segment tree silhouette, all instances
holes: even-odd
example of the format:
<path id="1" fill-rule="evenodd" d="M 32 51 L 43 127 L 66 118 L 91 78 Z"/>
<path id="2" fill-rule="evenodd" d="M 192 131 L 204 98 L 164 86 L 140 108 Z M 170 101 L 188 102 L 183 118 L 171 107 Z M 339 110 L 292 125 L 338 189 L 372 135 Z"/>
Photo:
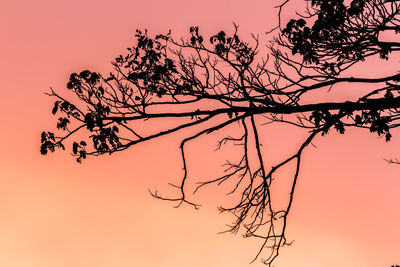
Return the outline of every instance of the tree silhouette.
<path id="1" fill-rule="evenodd" d="M 41 153 L 45 154 L 58 148 L 65 149 L 64 143 L 72 138 L 72 152 L 80 162 L 89 156 L 97 156 L 125 150 L 137 144 L 191 128 L 195 129 L 195 133 L 187 136 L 179 143 L 184 173 L 180 184 L 174 186 L 178 191 L 176 198 L 165 198 L 156 191 L 151 194 L 157 198 L 177 202 L 178 206 L 185 203 L 198 208 L 197 204 L 192 201 L 185 185 L 188 175 L 186 144 L 202 136 L 225 130 L 229 126 L 235 125 L 241 134 L 235 137 L 227 134 L 218 144 L 218 149 L 227 143 L 235 143 L 241 156 L 237 162 L 227 162 L 228 167 L 222 176 L 200 183 L 196 190 L 211 184 L 234 184 L 231 194 L 237 195 L 237 202 L 228 207 L 220 207 L 221 212 L 231 212 L 236 218 L 228 231 L 236 233 L 243 228 L 245 237 L 259 237 L 264 241 L 254 260 L 258 258 L 263 250 L 268 251 L 263 262 L 269 266 L 278 255 L 280 248 L 291 243 L 286 238 L 287 219 L 291 208 L 300 170 L 303 152 L 317 136 L 323 136 L 332 130 L 344 134 L 348 127 L 364 128 L 390 141 L 392 128 L 399 127 L 400 111 L 400 74 L 394 67 L 391 74 L 378 78 L 373 72 L 354 76 L 351 71 L 364 61 L 389 60 L 394 53 L 400 50 L 400 42 L 383 39 L 383 34 L 397 35 L 400 31 L 400 1 L 390 0 L 354 0 L 346 5 L 343 0 L 309 1 L 305 10 L 282 26 L 280 15 L 282 10 L 289 1 L 285 0 L 279 7 L 279 25 L 266 36 L 272 36 L 266 51 L 260 49 L 260 39 L 253 35 L 251 40 L 245 41 L 239 36 L 237 24 L 230 34 L 221 31 L 208 37 L 202 35 L 198 27 L 190 27 L 188 38 L 177 40 L 168 33 L 152 37 L 145 31 L 137 31 L 135 45 L 129 48 L 127 54 L 118 56 L 112 64 L 115 71 L 105 75 L 87 70 L 71 74 L 66 88 L 75 96 L 69 100 L 52 89 L 49 95 L 56 98 L 52 114 L 63 114 L 58 119 L 57 125 L 60 135 L 44 131 L 41 136 Z M 264 123 L 273 124 L 289 124 L 305 130 L 308 134 L 293 154 L 272 166 L 267 168 L 261 146 L 260 132 Z M 274 201 L 272 185 L 277 182 L 278 171 L 293 164 L 294 168 L 291 186 L 287 201 L 283 206 Z M 177 126 L 163 128 L 155 127 L 153 133 L 141 134 L 141 123 L 176 117 Z M 352 97 L 341 101 L 334 101 L 336 89 L 340 84 L 352 84 Z"/>

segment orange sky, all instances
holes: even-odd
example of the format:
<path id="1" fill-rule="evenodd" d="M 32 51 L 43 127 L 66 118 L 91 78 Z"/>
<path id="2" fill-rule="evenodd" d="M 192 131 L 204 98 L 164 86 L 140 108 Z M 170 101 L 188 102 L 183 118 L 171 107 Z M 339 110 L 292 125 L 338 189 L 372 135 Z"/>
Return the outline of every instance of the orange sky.
<path id="1" fill-rule="evenodd" d="M 39 153 L 39 135 L 42 130 L 54 128 L 56 118 L 49 116 L 53 101 L 43 94 L 51 87 L 62 93 L 70 73 L 87 69 L 104 72 L 111 71 L 109 62 L 130 45 L 136 28 L 148 28 L 152 33 L 166 32 L 171 28 L 176 37 L 186 33 L 189 26 L 198 25 L 205 34 L 212 34 L 221 29 L 232 30 L 232 22 L 239 24 L 242 37 L 265 32 L 274 20 L 269 1 L 190 1 L 186 0 L 160 1 L 115 0 L 111 1 L 55 0 L 16 0 L 1 2 L 0 29 L 1 125 L 0 184 L 0 266 L 28 267 L 85 267 L 89 266 L 104 267 L 188 267 L 247 266 L 259 248 L 260 242 L 227 234 L 218 235 L 233 218 L 226 215 L 219 215 L 216 208 L 220 195 L 206 189 L 196 199 L 205 206 L 197 212 L 189 207 L 174 209 L 173 204 L 150 198 L 147 189 L 166 189 L 165 185 L 180 176 L 182 168 L 174 136 L 141 145 L 112 157 L 93 158 L 80 165 L 67 153 L 59 152 L 43 158 Z M 289 221 L 288 237 L 296 240 L 293 246 L 282 250 L 275 266 L 318 267 L 323 266 L 362 267 L 389 266 L 400 262 L 400 182 L 399 178 L 400 166 L 388 165 L 383 159 L 399 156 L 400 131 L 393 131 L 393 139 L 389 144 L 366 131 L 350 130 L 343 136 L 333 133 L 314 141 L 317 148 L 309 147 L 306 152 L 295 201 Z M 192 146 L 194 169 L 202 167 L 194 163 L 204 159 L 215 148 L 216 140 L 208 138 Z M 263 131 L 265 145 L 274 148 L 270 140 L 282 139 L 282 133 Z M 251 266 L 264 266 L 257 261 Z M 392 65 L 386 64 L 387 70 L 393 69 Z"/>

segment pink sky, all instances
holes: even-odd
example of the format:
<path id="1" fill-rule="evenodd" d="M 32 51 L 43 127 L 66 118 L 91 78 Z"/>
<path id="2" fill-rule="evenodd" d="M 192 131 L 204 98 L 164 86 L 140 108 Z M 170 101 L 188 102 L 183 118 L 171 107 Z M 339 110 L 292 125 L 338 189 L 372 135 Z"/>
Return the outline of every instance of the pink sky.
<path id="1" fill-rule="evenodd" d="M 39 137 L 42 130 L 53 129 L 56 120 L 50 113 L 53 100 L 43 95 L 51 87 L 62 93 L 70 73 L 87 69 L 104 72 L 111 71 L 110 61 L 132 43 L 135 28 L 147 28 L 151 33 L 167 32 L 170 28 L 177 37 L 187 33 L 188 26 L 197 25 L 207 36 L 221 29 L 230 30 L 233 22 L 239 24 L 241 36 L 250 38 L 250 33 L 263 34 L 275 20 L 268 1 L 154 1 L 103 0 L 91 1 L 14 0 L 1 2 L 0 29 L 1 125 L 0 188 L 0 266 L 23 267 L 85 266 L 108 267 L 153 267 L 248 266 L 261 242 L 227 234 L 219 235 L 234 218 L 218 214 L 216 207 L 223 195 L 205 189 L 196 199 L 205 205 L 197 212 L 189 207 L 174 209 L 172 204 L 151 198 L 147 190 L 157 188 L 168 191 L 166 184 L 180 177 L 182 168 L 174 136 L 141 145 L 117 155 L 89 159 L 80 166 L 69 154 L 60 152 L 44 157 L 39 154 Z M 316 148 L 310 147 L 306 152 L 293 210 L 289 220 L 288 237 L 295 240 L 292 247 L 283 249 L 274 266 L 319 267 L 389 266 L 400 262 L 400 193 L 399 166 L 386 164 L 384 158 L 399 157 L 400 131 L 393 131 L 393 139 L 389 144 L 364 130 L 349 130 L 344 136 L 334 133 L 316 139 Z M 194 144 L 192 161 L 200 173 L 201 166 L 194 163 L 201 161 L 214 150 L 217 139 L 208 138 Z M 273 147 L 269 140 L 276 140 L 282 137 L 282 133 L 265 131 L 265 145 Z M 251 266 L 263 266 L 259 260 Z M 387 70 L 393 69 L 393 65 L 386 64 Z"/>

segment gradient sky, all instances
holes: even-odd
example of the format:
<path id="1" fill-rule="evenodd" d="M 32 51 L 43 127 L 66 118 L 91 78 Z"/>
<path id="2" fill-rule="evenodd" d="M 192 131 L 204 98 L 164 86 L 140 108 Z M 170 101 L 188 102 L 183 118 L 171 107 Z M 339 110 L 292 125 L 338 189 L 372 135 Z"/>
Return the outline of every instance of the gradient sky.
<path id="1" fill-rule="evenodd" d="M 1 133 L 0 144 L 0 266 L 25 267 L 129 267 L 187 267 L 248 266 L 261 242 L 227 234 L 218 234 L 234 219 L 227 215 L 219 215 L 216 208 L 223 195 L 213 188 L 204 190 L 195 198 L 205 206 L 196 211 L 189 207 L 174 209 L 173 204 L 151 198 L 147 190 L 156 188 L 169 193 L 166 183 L 179 179 L 182 168 L 175 137 L 168 137 L 144 144 L 119 154 L 90 159 L 80 165 L 66 152 L 58 152 L 45 157 L 39 155 L 40 131 L 54 129 L 56 119 L 50 115 L 53 100 L 44 95 L 51 87 L 62 93 L 70 73 L 87 69 L 108 73 L 111 69 L 109 62 L 131 44 L 135 30 L 147 28 L 152 33 L 166 32 L 172 28 L 174 36 L 186 35 L 189 26 L 198 25 L 205 35 L 232 29 L 232 22 L 239 24 L 241 36 L 250 38 L 250 32 L 262 35 L 275 22 L 270 1 L 200 1 L 176 0 L 170 1 L 36 0 L 1 1 L 0 22 Z M 389 144 L 364 130 L 350 130 L 343 136 L 332 133 L 313 142 L 318 148 L 309 147 L 306 152 L 295 201 L 289 220 L 288 238 L 295 240 L 292 247 L 283 249 L 275 266 L 318 267 L 389 266 L 400 262 L 400 166 L 388 165 L 383 159 L 400 157 L 400 131 L 393 131 L 393 140 Z M 196 163 L 209 156 L 216 144 L 216 139 L 206 137 L 192 146 L 193 176 L 200 175 L 202 166 Z M 282 135 L 281 131 L 264 131 L 265 145 L 278 150 Z M 386 64 L 380 71 L 391 71 L 394 65 Z M 295 146 L 283 147 L 291 153 Z M 259 260 L 251 266 L 263 266 Z"/>

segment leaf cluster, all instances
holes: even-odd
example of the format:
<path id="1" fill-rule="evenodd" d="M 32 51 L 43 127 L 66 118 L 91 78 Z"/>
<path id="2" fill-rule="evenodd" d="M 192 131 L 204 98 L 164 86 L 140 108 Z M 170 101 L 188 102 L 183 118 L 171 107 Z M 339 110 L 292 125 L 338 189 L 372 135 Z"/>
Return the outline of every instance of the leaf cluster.
<path id="1" fill-rule="evenodd" d="M 353 0 L 347 7 L 344 0 L 331 0 L 325 1 L 319 0 L 311 1 L 311 6 L 307 11 L 307 15 L 302 18 L 290 20 L 282 31 L 282 35 L 286 37 L 293 55 L 298 54 L 302 55 L 305 63 L 310 64 L 326 64 L 334 64 L 339 68 L 343 65 L 347 65 L 359 61 L 363 61 L 368 56 L 372 54 L 378 54 L 383 59 L 388 59 L 388 54 L 394 50 L 393 44 L 379 40 L 380 33 L 389 28 L 388 21 L 383 18 L 398 11 L 398 6 L 393 6 L 389 7 L 384 1 L 374 0 Z M 340 73 L 337 69 L 334 74 Z M 397 26 L 393 28 L 399 30 Z"/>

